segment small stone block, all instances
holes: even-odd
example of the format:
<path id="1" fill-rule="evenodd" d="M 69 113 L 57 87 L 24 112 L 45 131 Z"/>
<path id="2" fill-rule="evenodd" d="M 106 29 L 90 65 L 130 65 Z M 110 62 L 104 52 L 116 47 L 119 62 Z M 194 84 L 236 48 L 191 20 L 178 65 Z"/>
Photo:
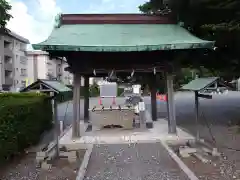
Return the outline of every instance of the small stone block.
<path id="1" fill-rule="evenodd" d="M 183 148 L 179 148 L 179 154 L 183 157 L 188 157 L 191 155 L 189 154 L 196 153 L 196 149 L 194 148 L 189 148 L 185 147 Z"/>
<path id="2" fill-rule="evenodd" d="M 201 154 L 195 153 L 193 153 L 194 156 L 198 158 L 198 159 L 204 163 L 207 163 L 208 161 L 208 159 L 204 158 Z"/>
<path id="3" fill-rule="evenodd" d="M 59 148 L 59 151 L 67 152 L 67 150 L 66 146 L 63 146 Z"/>
<path id="4" fill-rule="evenodd" d="M 146 125 L 147 130 L 148 129 L 152 129 L 153 127 L 153 123 L 151 122 L 147 122 Z"/>
<path id="5" fill-rule="evenodd" d="M 68 156 L 68 159 L 76 159 L 78 157 L 76 156 Z"/>
<path id="6" fill-rule="evenodd" d="M 222 155 L 218 152 L 217 148 L 213 148 L 212 152 L 212 156 L 220 156 Z"/>
<path id="7" fill-rule="evenodd" d="M 69 156 L 69 152 L 60 152 L 60 156 L 67 157 Z"/>
<path id="8" fill-rule="evenodd" d="M 182 152 L 191 154 L 192 153 L 196 153 L 197 151 L 197 149 L 195 148 L 183 147 L 185 148 L 179 148 L 179 151 Z"/>
<path id="9" fill-rule="evenodd" d="M 48 162 L 44 162 L 41 164 L 41 168 L 45 170 L 50 170 L 52 166 L 53 165 L 46 163 Z"/>
<path id="10" fill-rule="evenodd" d="M 66 144 L 66 148 L 69 150 L 67 151 L 72 150 L 77 150 L 81 149 L 82 145 L 83 144 L 72 143 L 67 145 Z"/>
<path id="11" fill-rule="evenodd" d="M 65 156 L 59 155 L 59 158 L 62 159 L 67 159 L 69 157 Z"/>
<path id="12" fill-rule="evenodd" d="M 38 151 L 36 156 L 39 157 L 43 157 L 43 158 L 48 154 L 45 152 L 40 151 L 39 153 Z"/>
<path id="13" fill-rule="evenodd" d="M 75 151 L 69 151 L 68 153 L 70 154 L 67 156 L 75 156 L 73 157 L 77 156 L 77 152 Z"/>
<path id="14" fill-rule="evenodd" d="M 190 157 L 190 154 L 186 153 L 180 153 L 181 157 L 185 158 Z"/>
<path id="15" fill-rule="evenodd" d="M 36 156 L 36 160 L 39 162 L 44 160 L 46 158 L 41 156 Z"/>

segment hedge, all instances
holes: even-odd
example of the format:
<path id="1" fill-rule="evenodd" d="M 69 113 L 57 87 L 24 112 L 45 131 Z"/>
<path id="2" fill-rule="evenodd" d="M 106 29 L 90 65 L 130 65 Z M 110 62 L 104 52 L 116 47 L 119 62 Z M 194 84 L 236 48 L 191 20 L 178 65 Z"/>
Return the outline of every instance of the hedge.
<path id="1" fill-rule="evenodd" d="M 34 93 L 5 93 L 0 95 L 0 156 L 0 164 L 4 163 L 8 159 L 15 155 L 21 153 L 25 149 L 31 145 L 36 144 L 39 140 L 42 133 L 46 130 L 50 129 L 52 125 L 52 114 L 51 103 L 49 99 L 46 95 Z"/>

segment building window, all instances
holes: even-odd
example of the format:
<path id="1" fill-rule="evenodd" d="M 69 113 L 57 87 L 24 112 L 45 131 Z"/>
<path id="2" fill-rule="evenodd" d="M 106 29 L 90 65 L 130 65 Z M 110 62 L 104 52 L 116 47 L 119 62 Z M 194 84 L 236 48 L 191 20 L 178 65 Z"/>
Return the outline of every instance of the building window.
<path id="1" fill-rule="evenodd" d="M 4 48 L 10 48 L 11 43 L 7 41 L 4 41 Z"/>
<path id="2" fill-rule="evenodd" d="M 21 69 L 21 76 L 26 76 L 27 74 L 27 70 L 25 69 Z"/>
<path id="3" fill-rule="evenodd" d="M 26 49 L 26 44 L 20 43 L 20 51 L 25 51 Z"/>
<path id="4" fill-rule="evenodd" d="M 26 81 L 21 81 L 21 85 L 22 87 L 26 87 Z"/>
<path id="5" fill-rule="evenodd" d="M 7 56 L 4 56 L 4 63 L 12 63 L 11 57 Z"/>
<path id="6" fill-rule="evenodd" d="M 12 71 L 5 70 L 5 77 L 12 77 Z"/>
<path id="7" fill-rule="evenodd" d="M 26 58 L 25 57 L 21 57 L 20 60 L 21 65 L 22 64 L 26 64 L 27 62 Z"/>

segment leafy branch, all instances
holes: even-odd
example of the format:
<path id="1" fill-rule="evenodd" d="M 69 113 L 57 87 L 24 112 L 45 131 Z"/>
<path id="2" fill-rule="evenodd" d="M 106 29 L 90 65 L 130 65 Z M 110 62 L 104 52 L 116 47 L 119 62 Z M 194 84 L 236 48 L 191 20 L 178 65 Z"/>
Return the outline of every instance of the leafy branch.
<path id="1" fill-rule="evenodd" d="M 0 29 L 5 29 L 6 26 L 8 21 L 12 18 L 12 15 L 8 12 L 11 10 L 12 6 L 5 0 L 0 0 Z"/>

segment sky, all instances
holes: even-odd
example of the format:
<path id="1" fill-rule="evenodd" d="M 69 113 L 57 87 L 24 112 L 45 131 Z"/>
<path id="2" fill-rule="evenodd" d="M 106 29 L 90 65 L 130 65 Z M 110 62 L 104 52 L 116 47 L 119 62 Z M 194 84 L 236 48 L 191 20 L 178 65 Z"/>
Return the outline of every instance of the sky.
<path id="1" fill-rule="evenodd" d="M 147 0 L 8 0 L 12 6 L 12 10 L 10 12 L 13 17 L 8 23 L 7 26 L 9 29 L 22 36 L 30 40 L 30 44 L 38 43 L 44 41 L 48 37 L 52 30 L 54 25 L 55 16 L 59 13 L 138 13 L 138 6 Z"/>

